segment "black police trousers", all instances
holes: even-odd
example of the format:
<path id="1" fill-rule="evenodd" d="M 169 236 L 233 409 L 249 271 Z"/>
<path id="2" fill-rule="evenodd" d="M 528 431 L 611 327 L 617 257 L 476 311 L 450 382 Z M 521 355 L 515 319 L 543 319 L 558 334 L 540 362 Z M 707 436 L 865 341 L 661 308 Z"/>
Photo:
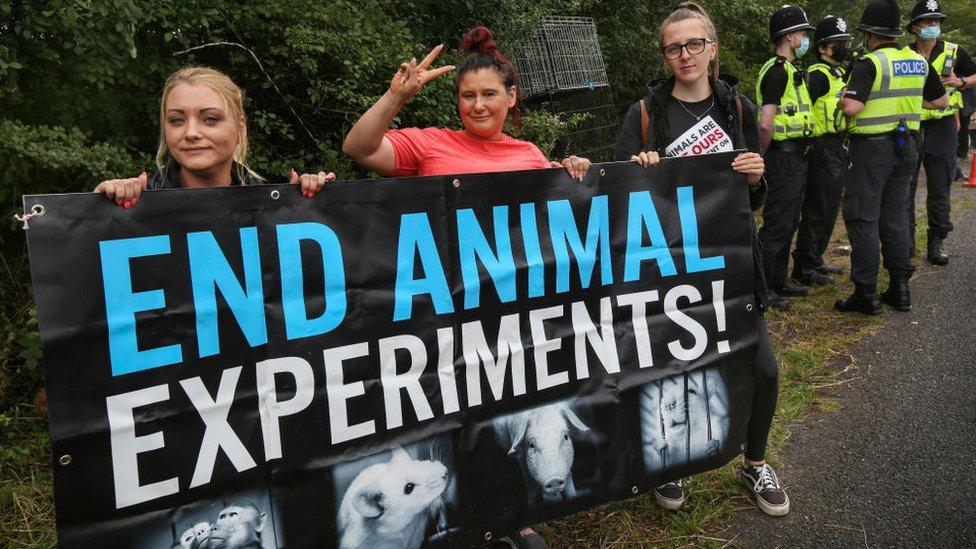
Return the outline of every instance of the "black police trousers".
<path id="1" fill-rule="evenodd" d="M 807 173 L 805 154 L 799 150 L 783 150 L 774 143 L 764 156 L 767 191 L 762 217 L 764 223 L 758 234 L 763 250 L 763 262 L 768 286 L 774 290 L 786 283 L 791 241 L 798 225 Z"/>
<path id="2" fill-rule="evenodd" d="M 851 139 L 850 154 L 843 199 L 843 214 L 852 250 L 851 259 L 851 277 L 858 291 L 865 293 L 876 293 L 879 268 L 879 251 L 884 257 L 884 265 L 892 279 L 908 279 L 912 270 L 909 255 L 909 236 L 908 213 L 905 207 L 918 154 L 915 140 L 910 138 L 906 150 L 899 154 L 895 151 L 895 143 L 890 133 L 879 137 L 855 137 Z"/>
<path id="3" fill-rule="evenodd" d="M 807 272 L 824 267 L 823 255 L 827 248 L 837 217 L 843 192 L 848 156 L 841 135 L 825 135 L 814 140 L 808 154 L 808 172 L 795 248 L 793 254 L 795 272 Z"/>
<path id="4" fill-rule="evenodd" d="M 919 173 L 919 169 L 924 165 L 926 176 L 926 206 L 928 225 L 928 234 L 944 240 L 953 228 L 950 218 L 950 189 L 955 177 L 956 168 L 955 147 L 940 154 L 920 153 L 911 182 L 910 192 L 906 206 L 909 213 L 910 233 L 913 242 L 915 238 L 916 228 L 915 204 Z"/>
<path id="5" fill-rule="evenodd" d="M 752 461 L 764 461 L 768 437 L 776 407 L 778 391 L 778 365 L 774 354 L 771 340 L 764 321 L 761 317 L 758 322 L 758 345 L 755 360 L 755 393 L 749 418 L 747 428 L 745 457 Z"/>

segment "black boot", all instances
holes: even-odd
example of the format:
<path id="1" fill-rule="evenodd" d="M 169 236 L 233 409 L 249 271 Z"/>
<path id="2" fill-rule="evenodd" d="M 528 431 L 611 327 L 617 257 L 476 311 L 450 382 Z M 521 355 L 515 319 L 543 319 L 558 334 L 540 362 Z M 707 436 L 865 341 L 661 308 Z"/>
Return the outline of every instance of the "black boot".
<path id="1" fill-rule="evenodd" d="M 927 258 L 929 262 L 935 265 L 947 265 L 949 262 L 949 257 L 943 250 L 943 239 L 930 234 L 928 237 L 928 245 Z"/>
<path id="2" fill-rule="evenodd" d="M 882 312 L 882 306 L 877 293 L 866 293 L 856 289 L 855 292 L 845 300 L 838 300 L 835 304 L 835 309 L 842 312 L 859 312 L 866 315 L 876 316 Z"/>
<path id="3" fill-rule="evenodd" d="M 826 264 L 824 264 L 814 270 L 818 272 L 825 275 L 841 275 L 845 273 L 844 269 L 838 266 Z"/>
<path id="4" fill-rule="evenodd" d="M 767 299 L 768 303 L 768 307 L 771 308 L 786 311 L 790 310 L 791 306 L 789 301 L 785 298 L 781 297 L 774 292 L 770 291 Z"/>
<path id="5" fill-rule="evenodd" d="M 800 284 L 796 284 L 786 281 L 779 285 L 773 286 L 772 290 L 778 295 L 782 297 L 801 297 L 809 295 L 809 288 Z"/>
<path id="6" fill-rule="evenodd" d="M 833 279 L 825 274 L 813 269 L 794 269 L 791 278 L 800 284 L 809 286 L 811 285 L 818 286 L 829 285 L 834 283 Z"/>
<path id="7" fill-rule="evenodd" d="M 916 243 L 914 239 L 913 238 L 910 242 L 909 252 L 909 256 L 913 258 L 916 257 L 917 253 L 916 247 Z"/>
<path id="8" fill-rule="evenodd" d="M 899 311 L 911 311 L 911 303 L 909 287 L 907 278 L 898 277 L 900 278 L 892 278 L 886 291 L 881 294 L 881 301 L 888 304 L 893 308 Z"/>

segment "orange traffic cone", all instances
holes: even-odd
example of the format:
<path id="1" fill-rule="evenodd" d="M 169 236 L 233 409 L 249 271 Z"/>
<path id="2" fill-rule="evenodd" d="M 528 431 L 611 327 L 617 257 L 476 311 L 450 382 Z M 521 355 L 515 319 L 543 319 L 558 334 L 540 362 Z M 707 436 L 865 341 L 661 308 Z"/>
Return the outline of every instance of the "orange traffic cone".
<path id="1" fill-rule="evenodd" d="M 972 160 L 970 173 L 968 179 L 962 187 L 969 188 L 976 188 L 976 154 L 974 154 Z"/>

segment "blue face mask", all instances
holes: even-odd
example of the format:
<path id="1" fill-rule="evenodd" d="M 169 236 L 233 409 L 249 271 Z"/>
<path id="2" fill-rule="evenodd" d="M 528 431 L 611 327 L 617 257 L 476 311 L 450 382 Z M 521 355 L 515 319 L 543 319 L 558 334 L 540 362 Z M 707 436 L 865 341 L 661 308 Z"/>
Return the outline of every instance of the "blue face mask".
<path id="1" fill-rule="evenodd" d="M 931 41 L 936 39 L 940 36 L 941 32 L 941 28 L 937 26 L 927 26 L 920 29 L 919 34 L 920 38 L 924 41 Z"/>
<path id="2" fill-rule="evenodd" d="M 809 37 L 804 37 L 801 42 L 800 46 L 795 49 L 795 53 L 797 57 L 801 57 L 806 54 L 809 49 L 810 41 Z"/>

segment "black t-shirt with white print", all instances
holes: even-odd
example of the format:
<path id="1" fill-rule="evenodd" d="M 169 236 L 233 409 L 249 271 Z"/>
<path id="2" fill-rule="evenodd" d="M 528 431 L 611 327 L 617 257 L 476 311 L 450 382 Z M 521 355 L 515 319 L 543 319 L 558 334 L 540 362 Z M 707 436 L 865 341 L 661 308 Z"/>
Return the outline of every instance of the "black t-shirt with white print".
<path id="1" fill-rule="evenodd" d="M 672 96 L 665 106 L 664 115 L 667 119 L 665 140 L 666 146 L 661 149 L 661 155 L 670 157 L 681 156 L 690 156 L 730 151 L 735 149 L 730 133 L 731 129 L 729 120 L 722 115 L 713 95 L 703 101 L 695 102 L 683 102 Z"/>

